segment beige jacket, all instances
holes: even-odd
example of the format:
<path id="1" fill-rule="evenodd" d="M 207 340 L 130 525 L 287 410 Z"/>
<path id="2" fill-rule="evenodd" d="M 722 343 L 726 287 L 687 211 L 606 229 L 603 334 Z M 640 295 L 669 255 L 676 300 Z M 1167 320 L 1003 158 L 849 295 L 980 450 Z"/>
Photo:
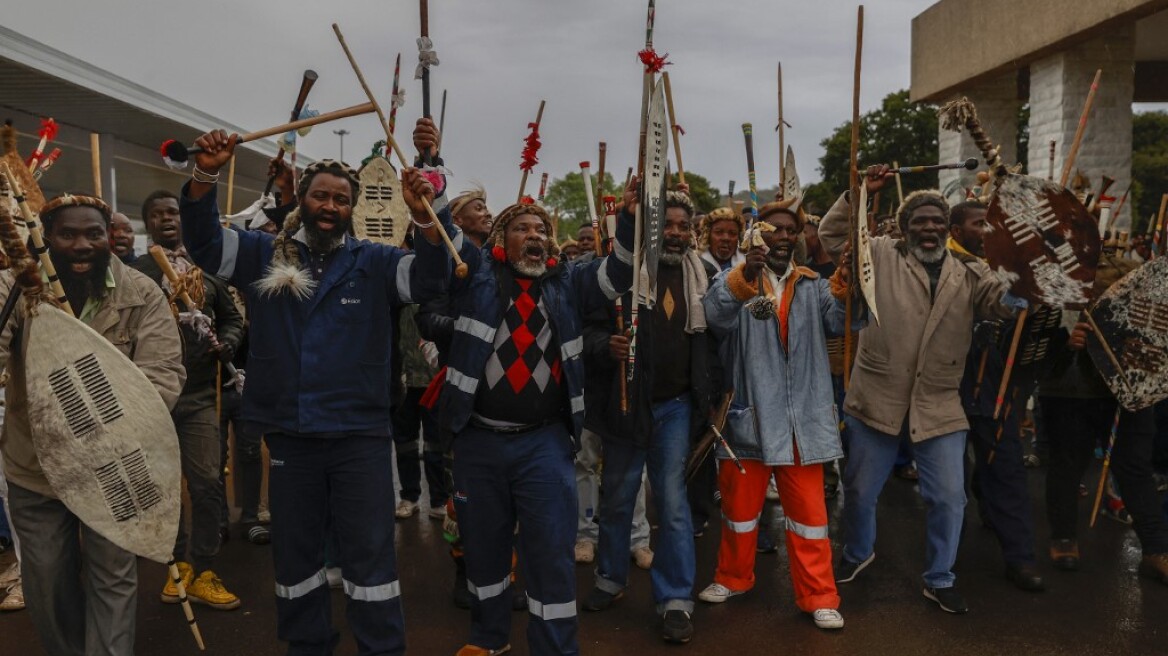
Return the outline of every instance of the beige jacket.
<path id="1" fill-rule="evenodd" d="M 969 428 L 959 397 L 959 387 L 970 345 L 974 318 L 1010 318 L 1014 312 L 1000 302 L 1008 286 L 991 274 L 987 266 L 970 258 L 967 262 L 949 253 L 944 261 L 933 301 L 927 271 L 899 240 L 879 236 L 871 243 L 876 286 L 876 303 L 882 323 L 878 326 L 871 324 L 861 331 L 844 410 L 875 430 L 894 435 L 900 432 L 907 416 L 909 435 L 913 443 Z M 818 236 L 831 254 L 841 253 L 847 240 L 850 205 L 844 193 L 823 219 Z"/>
<path id="2" fill-rule="evenodd" d="M 177 325 L 164 295 L 158 285 L 148 277 L 124 265 L 115 257 L 111 257 L 110 265 L 115 285 L 95 313 L 89 326 L 104 337 L 134 362 L 154 385 L 169 408 L 173 409 L 187 377 L 182 362 L 182 347 Z M 17 312 L 0 334 L 0 370 L 7 364 L 9 379 L 6 389 L 6 409 L 0 443 L 5 475 L 10 483 L 51 498 L 57 498 L 41 469 L 33 444 L 28 418 L 25 364 L 20 352 L 9 353 L 18 330 L 25 337 L 24 322 Z M 0 304 L 6 299 L 13 285 L 12 275 L 7 271 L 0 275 Z"/>

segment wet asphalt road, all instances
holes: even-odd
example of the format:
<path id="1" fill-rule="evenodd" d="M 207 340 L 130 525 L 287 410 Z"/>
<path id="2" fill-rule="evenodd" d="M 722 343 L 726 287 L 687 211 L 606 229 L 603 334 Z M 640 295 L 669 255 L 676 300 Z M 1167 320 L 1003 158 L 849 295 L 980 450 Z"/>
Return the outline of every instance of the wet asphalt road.
<path id="1" fill-rule="evenodd" d="M 1018 591 L 1003 578 L 999 551 L 993 534 L 979 525 L 973 505 L 955 572 L 971 610 L 966 616 L 947 615 L 921 596 L 924 543 L 924 506 L 911 483 L 892 478 L 881 501 L 876 561 L 855 582 L 841 586 L 846 628 L 838 632 L 819 631 L 794 605 L 785 553 L 758 556 L 756 589 L 717 607 L 697 602 L 694 641 L 683 648 L 662 643 L 651 599 L 648 573 L 633 567 L 630 594 L 604 613 L 580 612 L 580 652 L 598 656 L 666 654 L 943 655 L 1043 655 L 1048 654 L 1153 656 L 1168 654 L 1168 586 L 1136 577 L 1140 548 L 1130 528 L 1103 518 L 1090 532 L 1084 527 L 1090 500 L 1083 499 L 1083 568 L 1074 574 L 1054 570 L 1044 556 L 1047 534 L 1041 506 L 1036 504 L 1041 566 L 1049 591 L 1035 594 Z M 450 656 L 464 643 L 470 615 L 449 602 L 453 572 L 438 522 L 421 515 L 398 523 L 397 550 L 405 606 L 409 654 Z M 222 550 L 218 570 L 227 586 L 243 599 L 242 608 L 228 612 L 194 607 L 210 655 L 283 655 L 284 647 L 276 640 L 270 547 L 252 546 L 236 532 Z M 162 565 L 141 561 L 137 654 L 198 654 L 179 608 L 157 601 L 165 577 Z M 0 616 L 0 656 L 43 655 L 26 611 Z M 712 580 L 719 531 L 715 525 L 698 542 L 698 569 L 695 594 Z M 344 595 L 336 589 L 332 596 L 334 621 L 343 633 L 338 655 L 356 654 L 355 644 L 344 626 Z M 513 655 L 528 655 L 524 637 L 526 613 L 514 613 L 512 629 Z M 769 526 L 781 546 L 781 507 L 768 503 Z M 591 588 L 592 566 L 578 566 L 578 598 Z M 1043 470 L 1031 470 L 1031 491 L 1040 495 Z M 833 504 L 832 540 L 838 537 L 838 506 Z"/>

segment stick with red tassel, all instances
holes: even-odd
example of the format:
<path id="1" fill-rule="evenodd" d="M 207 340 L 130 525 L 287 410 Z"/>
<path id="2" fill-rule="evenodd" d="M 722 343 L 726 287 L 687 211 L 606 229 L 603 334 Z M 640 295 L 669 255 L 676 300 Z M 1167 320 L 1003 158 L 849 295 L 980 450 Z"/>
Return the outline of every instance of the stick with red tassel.
<path id="1" fill-rule="evenodd" d="M 546 192 L 549 175 L 547 172 L 543 172 L 541 176 L 541 180 L 537 200 L 542 203 L 544 199 Z"/>
<path id="2" fill-rule="evenodd" d="M 531 131 L 525 139 L 525 144 L 522 151 L 520 168 L 523 171 L 519 188 L 517 203 L 522 201 L 528 176 L 538 162 L 538 152 L 541 146 L 539 130 L 546 101 L 541 99 L 535 122 L 527 124 Z"/>
<path id="3" fill-rule="evenodd" d="M 57 124 L 53 118 L 44 118 L 41 122 L 41 128 L 38 132 L 40 139 L 36 148 L 27 161 L 28 169 L 30 173 L 34 173 L 48 143 L 56 138 L 59 128 Z"/>
<path id="4" fill-rule="evenodd" d="M 34 179 L 39 181 L 43 176 L 53 165 L 62 153 L 61 148 L 54 148 L 49 154 L 48 156 L 42 159 L 33 175 Z"/>

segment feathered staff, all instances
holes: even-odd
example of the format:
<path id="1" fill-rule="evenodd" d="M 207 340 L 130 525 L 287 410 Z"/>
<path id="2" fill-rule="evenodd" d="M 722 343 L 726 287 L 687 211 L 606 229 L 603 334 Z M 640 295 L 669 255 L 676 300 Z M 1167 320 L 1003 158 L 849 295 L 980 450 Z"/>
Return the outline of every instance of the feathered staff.
<path id="1" fill-rule="evenodd" d="M 49 170 L 60 156 L 62 152 L 60 148 L 54 148 L 48 155 L 48 156 L 42 159 L 33 175 L 34 180 L 39 181 Z"/>
<path id="2" fill-rule="evenodd" d="M 546 101 L 541 99 L 535 122 L 527 124 L 530 131 L 528 135 L 524 140 L 524 147 L 521 154 L 521 161 L 520 166 L 522 173 L 517 202 L 521 202 L 524 196 L 527 179 L 538 161 L 538 152 L 541 146 L 539 130 Z"/>
<path id="3" fill-rule="evenodd" d="M 26 162 L 29 173 L 33 173 L 36 169 L 38 163 L 43 155 L 44 149 L 47 143 L 55 139 L 59 131 L 59 127 L 53 118 L 45 118 L 41 120 L 41 127 L 38 133 L 40 139 L 36 148 Z"/>

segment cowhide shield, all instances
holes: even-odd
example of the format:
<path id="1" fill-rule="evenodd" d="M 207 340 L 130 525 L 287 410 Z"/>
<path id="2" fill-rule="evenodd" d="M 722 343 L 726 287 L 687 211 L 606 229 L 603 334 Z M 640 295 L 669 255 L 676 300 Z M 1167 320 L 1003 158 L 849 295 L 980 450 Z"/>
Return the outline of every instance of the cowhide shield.
<path id="1" fill-rule="evenodd" d="M 362 190 L 353 211 L 353 230 L 357 238 L 389 245 L 401 246 L 408 227 L 410 214 L 403 197 L 401 181 L 389 160 L 381 156 L 375 156 L 360 168 L 359 174 Z"/>
<path id="2" fill-rule="evenodd" d="M 1104 292 L 1088 310 L 1100 331 L 1101 342 L 1093 337 L 1088 340 L 1088 351 L 1101 374 L 1122 406 L 1131 411 L 1140 410 L 1168 397 L 1168 258 L 1160 257 L 1129 273 Z"/>
<path id="3" fill-rule="evenodd" d="M 1097 223 L 1078 199 L 1069 191 L 1043 179 L 1009 173 L 995 191 L 987 215 L 989 225 L 984 240 L 988 263 L 992 270 L 1010 282 L 1012 293 L 1034 304 L 1045 304 L 1060 307 L 1081 307 L 1090 301 L 1101 245 Z"/>
<path id="4" fill-rule="evenodd" d="M 860 290 L 874 322 L 879 325 L 878 309 L 876 304 L 875 277 L 873 261 L 871 249 L 872 245 L 866 214 L 867 202 L 867 191 L 864 184 L 859 184 L 859 202 L 857 206 L 860 216 L 857 227 L 858 244 L 854 248 L 853 258 L 855 256 L 859 276 Z"/>
<path id="5" fill-rule="evenodd" d="M 642 249 L 643 261 L 649 276 L 649 289 L 641 292 L 649 296 L 643 299 L 650 308 L 654 304 L 656 279 L 663 238 L 665 207 L 665 195 L 667 179 L 666 169 L 668 158 L 669 126 L 666 119 L 666 110 L 663 81 L 659 80 L 654 89 L 649 108 L 646 145 L 645 178 L 642 185 L 642 200 L 643 238 Z"/>
<path id="6" fill-rule="evenodd" d="M 51 487 L 64 504 L 87 525 L 123 549 L 164 564 L 170 559 L 178 527 L 181 499 L 181 476 L 178 440 L 170 413 L 153 384 L 134 364 L 104 338 L 80 321 L 53 307 L 40 305 L 35 316 L 28 317 L 25 353 L 30 423 L 38 459 Z"/>

